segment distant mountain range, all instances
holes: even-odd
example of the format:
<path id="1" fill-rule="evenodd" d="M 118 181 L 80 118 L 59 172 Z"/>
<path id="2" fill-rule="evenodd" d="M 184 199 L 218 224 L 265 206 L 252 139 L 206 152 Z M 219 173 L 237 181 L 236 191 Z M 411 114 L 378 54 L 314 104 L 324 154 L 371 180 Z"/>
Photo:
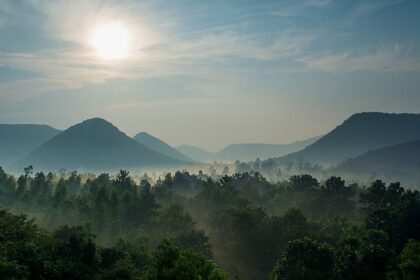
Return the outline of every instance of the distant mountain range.
<path id="1" fill-rule="evenodd" d="M 45 142 L 60 133 L 61 131 L 46 125 L 24 124 L 16 124 L 12 125 L 6 124 L 0 124 L 0 166 L 5 166 L 14 163 L 31 152 Z"/>
<path id="2" fill-rule="evenodd" d="M 335 165 L 345 160 L 359 156 L 371 150 L 377 149 L 414 140 L 420 139 L 420 114 L 400 114 L 378 113 L 359 113 L 351 116 L 340 125 L 312 144 L 302 150 L 277 159 L 281 162 L 293 161 L 317 163 L 328 165 Z"/>
<path id="3" fill-rule="evenodd" d="M 32 152 L 18 163 L 21 168 L 28 165 L 32 165 L 37 169 L 51 170 L 55 171 L 61 168 L 80 170 L 97 171 L 110 171 L 117 170 L 121 168 L 152 167 L 164 167 L 186 165 L 189 163 L 184 162 L 168 157 L 150 149 L 144 145 L 127 136 L 110 123 L 100 118 L 94 118 L 75 125 L 62 132 L 46 142 Z"/>
<path id="4" fill-rule="evenodd" d="M 413 175 L 416 180 L 420 181 L 420 140 L 416 140 L 371 151 L 370 151 L 352 159 L 347 160 L 334 169 L 334 172 L 352 175 L 354 175 L 358 177 L 363 176 L 374 178 L 378 178 L 403 181 L 413 181 Z"/>
<path id="5" fill-rule="evenodd" d="M 151 135 L 145 132 L 140 132 L 133 137 L 133 139 L 146 146 L 150 149 L 160 153 L 168 157 L 182 161 L 189 162 L 197 162 L 197 161 L 185 155 L 158 138 Z"/>
<path id="6" fill-rule="evenodd" d="M 217 158 L 222 161 L 235 161 L 233 160 L 248 161 L 255 160 L 256 158 L 265 159 L 272 157 L 282 156 L 293 152 L 298 151 L 317 141 L 321 137 L 313 137 L 308 139 L 287 144 L 233 144 L 228 146 L 215 154 Z"/>
<path id="7" fill-rule="evenodd" d="M 62 168 L 95 171 L 109 171 L 120 168 L 149 167 L 162 167 L 186 165 L 194 163 L 217 161 L 231 161 L 238 160 L 245 161 L 285 154 L 302 148 L 316 140 L 315 138 L 290 144 L 234 144 L 229 146 L 217 153 L 207 152 L 198 148 L 185 146 L 175 149 L 163 141 L 145 132 L 138 133 L 133 139 L 123 133 L 110 123 L 102 119 L 94 118 L 75 125 L 64 131 L 59 130 L 43 125 L 0 125 L 1 161 L 3 166 L 7 166 L 19 170 L 28 165 L 33 165 L 36 169 L 51 170 L 56 171 Z M 193 153 L 194 149 L 202 154 Z M 184 154 L 181 150 L 188 151 Z"/>
<path id="8" fill-rule="evenodd" d="M 370 178 L 376 174 L 385 178 L 411 179 L 420 177 L 414 175 L 420 173 L 420 114 L 357 113 L 323 136 L 288 144 L 232 144 L 214 154 L 197 147 L 185 145 L 174 148 L 163 141 L 145 132 L 139 133 L 132 139 L 107 121 L 99 118 L 90 119 L 61 131 L 45 125 L 0 125 L 0 166 L 21 171 L 24 166 L 33 165 L 36 170 L 47 170 L 56 171 L 62 168 L 70 170 L 94 171 L 115 171 L 119 169 L 154 168 L 181 168 L 204 162 L 222 161 L 229 162 L 272 158 L 279 163 L 306 162 L 324 164 L 332 173 L 364 176 Z"/>
<path id="9" fill-rule="evenodd" d="M 178 151 L 188 156 L 189 157 L 202 162 L 211 162 L 215 160 L 214 153 L 210 152 L 207 151 L 199 147 L 192 145 L 181 145 L 174 148 L 178 150 Z"/>
<path id="10" fill-rule="evenodd" d="M 177 146 L 176 149 L 192 158 L 196 159 L 203 162 L 208 162 L 219 161 L 232 162 L 236 160 L 243 161 L 251 161 L 258 158 L 263 159 L 285 155 L 302 149 L 316 141 L 319 137 L 313 137 L 309 139 L 288 144 L 264 144 L 256 143 L 232 144 L 215 153 L 208 152 L 198 147 L 190 145 L 185 145 Z"/>

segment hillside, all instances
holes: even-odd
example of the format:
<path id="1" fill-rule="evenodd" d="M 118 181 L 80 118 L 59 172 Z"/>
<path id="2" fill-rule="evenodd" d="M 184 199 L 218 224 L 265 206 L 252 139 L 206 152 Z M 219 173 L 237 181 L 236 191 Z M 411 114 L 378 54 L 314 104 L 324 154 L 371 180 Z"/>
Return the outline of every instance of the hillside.
<path id="1" fill-rule="evenodd" d="M 183 154 L 165 142 L 156 137 L 153 136 L 145 132 L 140 132 L 133 137 L 136 141 L 146 146 L 150 149 L 160 153 L 168 157 L 179 160 L 188 162 L 192 162 L 196 161 Z"/>
<path id="2" fill-rule="evenodd" d="M 353 115 L 320 139 L 299 152 L 293 153 L 278 159 L 280 161 L 299 161 L 326 164 L 336 164 L 350 158 L 358 156 L 368 151 L 414 140 L 420 139 L 420 114 L 400 114 L 378 113 L 359 113 Z"/>
<path id="3" fill-rule="evenodd" d="M 155 167 L 165 167 L 186 164 L 185 162 L 180 161 L 167 157 L 148 148 L 129 137 L 110 123 L 102 119 L 94 118 L 75 125 L 64 131 L 42 145 L 19 162 L 20 167 L 32 164 L 36 169 L 55 170 L 62 168 L 95 171 L 108 171 L 117 170 L 123 168 L 133 168 L 140 167 L 144 168 Z"/>
<path id="4" fill-rule="evenodd" d="M 53 137 L 60 133 L 61 131 L 46 125 L 24 124 L 0 124 L 0 166 L 10 166 L 23 157 L 27 155 L 42 144 Z"/>
<path id="5" fill-rule="evenodd" d="M 353 159 L 349 159 L 341 164 L 336 168 L 336 172 L 360 176 L 372 176 L 380 178 L 403 181 L 411 181 L 420 179 L 420 140 L 417 140 L 390 146 L 376 150 L 370 151 Z"/>

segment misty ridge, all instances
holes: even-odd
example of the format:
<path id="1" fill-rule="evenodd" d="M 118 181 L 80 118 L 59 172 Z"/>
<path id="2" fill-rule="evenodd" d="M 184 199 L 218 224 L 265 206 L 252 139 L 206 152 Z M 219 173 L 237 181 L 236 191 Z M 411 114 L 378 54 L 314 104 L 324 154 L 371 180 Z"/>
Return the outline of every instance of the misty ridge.
<path id="1" fill-rule="evenodd" d="M 254 171 L 262 174 L 271 181 L 286 179 L 294 174 L 305 173 L 325 179 L 329 175 L 339 175 L 355 182 L 371 182 L 377 179 L 396 180 L 416 188 L 420 181 L 419 175 L 420 165 L 419 155 L 420 121 L 420 114 L 396 114 L 371 112 L 354 114 L 325 135 L 289 144 L 232 144 L 215 153 L 209 152 L 195 146 L 185 145 L 174 147 L 158 138 L 145 132 L 140 132 L 132 138 L 104 119 L 97 118 L 86 120 L 63 131 L 44 125 L 0 125 L 2 158 L 0 162 L 8 170 L 19 173 L 23 168 L 32 165 L 34 169 L 46 172 L 64 170 L 77 170 L 81 172 L 116 172 L 121 169 L 126 169 L 138 175 L 148 172 L 161 175 L 168 171 L 185 170 L 195 173 L 201 170 L 211 174 L 226 175 Z"/>

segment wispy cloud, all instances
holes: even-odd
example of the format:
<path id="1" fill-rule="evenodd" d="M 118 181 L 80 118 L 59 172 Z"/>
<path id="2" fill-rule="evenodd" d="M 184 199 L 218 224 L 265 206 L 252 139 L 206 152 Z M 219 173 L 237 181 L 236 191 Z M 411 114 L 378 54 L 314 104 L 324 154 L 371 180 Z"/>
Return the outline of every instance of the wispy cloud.
<path id="1" fill-rule="evenodd" d="M 338 4 L 331 0 L 316 0 L 288 1 L 261 6 L 253 5 L 243 8 L 245 15 L 239 15 L 232 12 L 232 17 L 210 17 L 206 10 L 198 14 L 190 15 L 181 10 L 161 11 L 153 5 L 157 2 L 125 0 L 123 5 L 118 1 L 53 0 L 25 0 L 41 24 L 40 32 L 56 43 L 39 50 L 16 53 L 0 52 L 0 63 L 14 69 L 38 73 L 40 75 L 32 79 L 16 80 L 0 85 L 0 98 L 5 97 L 22 98 L 27 95 L 62 89 L 71 89 L 83 87 L 90 84 L 100 84 L 110 79 L 121 78 L 127 79 L 163 76 L 189 76 L 203 78 L 227 72 L 226 65 L 231 66 L 238 73 L 262 73 L 258 67 L 248 67 L 245 71 L 242 65 L 269 65 L 278 72 L 285 71 L 357 71 L 363 70 L 378 71 L 419 71 L 419 60 L 415 52 L 409 53 L 404 45 L 398 44 L 381 46 L 373 52 L 360 54 L 360 50 L 345 51 L 337 48 L 342 37 L 341 31 L 334 28 L 337 22 L 330 22 L 322 17 L 322 24 L 317 24 L 319 19 L 312 16 L 315 9 L 322 16 L 323 11 Z M 104 62 L 97 59 L 89 44 L 92 28 L 99 23 L 116 19 L 125 21 L 132 31 L 134 44 L 130 59 L 120 62 Z M 367 15 L 379 10 L 402 2 L 402 0 L 386 0 L 382 1 L 363 1 L 346 8 L 345 14 L 348 18 L 354 15 Z M 8 13 L 13 7 L 9 0 L 0 3 L 0 12 Z M 345 29 L 344 33 L 351 37 L 353 30 Z M 301 15 L 295 18 L 280 18 L 273 15 L 284 17 Z M 272 15 L 264 20 L 262 15 Z"/>
<path id="2" fill-rule="evenodd" d="M 185 41 L 169 41 L 164 45 L 151 50 L 151 57 L 157 57 L 169 61 L 183 61 L 187 60 L 194 61 L 212 61 L 224 59 L 228 57 L 235 58 L 262 60 L 274 60 L 282 58 L 290 58 L 300 53 L 311 41 L 311 36 L 295 36 L 288 34 L 280 35 L 271 42 L 263 42 L 261 38 L 234 32 L 226 32 L 220 34 L 208 35 Z"/>
<path id="3" fill-rule="evenodd" d="M 0 84 L 0 100 L 12 102 L 42 93 L 55 90 L 78 88 L 88 84 L 97 84 L 102 83 L 108 79 L 120 77 L 128 77 L 128 75 L 113 68 L 111 65 L 87 64 L 86 61 L 92 61 L 92 59 L 87 59 L 80 55 L 69 53 L 53 51 L 44 51 L 36 54 L 12 53 L 0 53 L 0 60 L 6 65 L 15 69 L 20 70 L 29 71 L 35 74 L 33 78 L 27 78 L 20 80 L 12 80 L 9 82 Z"/>
<path id="4" fill-rule="evenodd" d="M 214 73 L 219 72 L 220 65 L 228 60 L 238 60 L 271 61 L 281 59 L 292 58 L 302 53 L 304 48 L 310 44 L 312 38 L 308 36 L 296 37 L 286 34 L 276 39 L 269 44 L 260 42 L 259 38 L 237 33 L 221 33 L 223 34 L 208 35 L 184 41 L 180 41 L 174 38 L 138 51 L 133 57 L 123 63 L 103 62 L 97 60 L 94 54 L 82 48 L 69 50 L 62 49 L 46 50 L 35 53 L 0 53 L 0 60 L 6 65 L 14 68 L 39 74 L 42 78 L 19 80 L 4 84 L 0 84 L 0 96 L 6 97 L 5 93 L 9 92 L 15 96 L 10 100 L 17 100 L 26 96 L 54 90 L 79 88 L 91 84 L 100 84 L 110 79 L 121 78 L 127 79 L 185 75 L 200 77 L 207 77 Z M 13 94 L 20 91 L 22 94 Z"/>
<path id="5" fill-rule="evenodd" d="M 7 25 L 8 19 L 8 17 L 12 11 L 12 6 L 8 0 L 5 0 L 0 2 L 0 29 Z"/>
<path id="6" fill-rule="evenodd" d="M 304 14 L 308 9 L 315 8 L 321 8 L 325 7 L 329 5 L 334 1 L 332 0 L 306 0 L 304 1 L 291 1 L 281 2 L 281 4 L 274 11 L 270 11 L 270 14 L 275 16 L 284 17 L 288 17 L 300 15 Z"/>
<path id="7" fill-rule="evenodd" d="M 356 5 L 352 13 L 353 16 L 365 16 L 388 7 L 398 4 L 404 1 L 405 0 L 366 0 Z"/>
<path id="8" fill-rule="evenodd" d="M 212 67 L 217 72 L 217 63 L 223 62 L 229 59 L 238 59 L 267 61 L 290 58 L 302 53 L 303 49 L 309 45 L 314 36 L 302 34 L 295 35 L 290 32 L 279 33 L 269 40 L 259 35 L 235 30 L 237 25 L 226 26 L 225 30 L 209 30 L 191 33 L 186 37 L 179 37 L 178 33 L 172 34 L 174 30 L 182 30 L 181 26 L 164 22 L 160 30 L 155 30 L 152 26 L 150 16 L 138 17 L 139 10 L 133 12 L 134 9 L 149 9 L 149 7 L 141 6 L 128 5 L 123 9 L 112 2 L 94 1 L 60 1 L 44 1 L 28 0 L 32 6 L 44 16 L 44 29 L 47 34 L 58 42 L 67 42 L 66 47 L 55 47 L 36 52 L 20 53 L 0 53 L 0 61 L 13 68 L 38 73 L 44 78 L 13 82 L 2 86 L 2 92 L 16 91 L 34 94 L 39 92 L 70 88 L 76 88 L 91 84 L 104 83 L 107 79 L 122 78 L 138 78 L 154 76 L 189 75 L 207 75 Z M 121 18 L 127 21 L 134 34 L 138 36 L 135 40 L 135 47 L 129 60 L 121 62 L 109 63 L 98 61 L 88 44 L 90 31 L 98 22 Z M 192 69 L 192 65 L 204 65 L 196 68 Z M 26 90 L 32 87 L 35 90 Z"/>
<path id="9" fill-rule="evenodd" d="M 313 6 L 324 6 L 328 5 L 332 2 L 334 1 L 332 0 L 307 0 L 304 2 L 306 5 Z"/>
<path id="10" fill-rule="evenodd" d="M 308 57 L 299 60 L 309 69 L 333 72 L 344 71 L 348 72 L 357 71 L 376 71 L 389 72 L 393 71 L 408 72 L 420 72 L 420 58 L 407 55 L 408 47 L 398 44 L 393 44 L 395 45 L 382 46 L 377 50 L 368 54 L 356 55 L 350 52 L 314 57 Z"/>
<path id="11" fill-rule="evenodd" d="M 12 6 L 10 2 L 8 1 L 10 0 L 2 0 L 2 2 L 0 2 L 0 12 L 3 13 L 10 13 L 12 10 Z"/>

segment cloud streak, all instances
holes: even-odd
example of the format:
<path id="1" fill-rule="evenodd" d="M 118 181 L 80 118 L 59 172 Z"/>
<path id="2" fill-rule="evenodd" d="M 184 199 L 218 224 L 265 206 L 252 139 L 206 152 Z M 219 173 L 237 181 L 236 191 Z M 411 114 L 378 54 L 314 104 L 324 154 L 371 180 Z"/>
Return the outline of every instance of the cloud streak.
<path id="1" fill-rule="evenodd" d="M 30 5 L 44 17 L 44 32 L 58 42 L 66 42 L 64 47 L 47 48 L 41 51 L 24 53 L 0 53 L 0 61 L 13 68 L 37 73 L 45 78 L 27 79 L 23 81 L 15 81 L 0 87 L 1 92 L 25 92 L 25 94 L 56 90 L 61 88 L 70 89 L 82 87 L 88 84 L 95 84 L 102 83 L 109 79 L 122 78 L 138 78 L 158 76 L 185 75 L 197 76 L 201 74 L 208 75 L 209 70 L 217 72 L 217 63 L 222 63 L 230 59 L 268 61 L 290 58 L 299 54 L 310 44 L 312 37 L 304 35 L 295 35 L 284 32 L 267 41 L 261 36 L 247 32 L 239 32 L 232 26 L 226 30 L 210 30 L 192 33 L 184 38 L 177 36 L 182 26 L 163 21 L 159 31 L 152 27 L 150 17 L 151 11 L 149 6 L 136 6 L 130 0 L 124 9 L 110 2 L 96 1 L 82 1 L 78 0 L 70 1 L 43 1 L 29 0 Z M 129 60 L 109 63 L 97 60 L 89 45 L 90 32 L 96 24 L 112 19 L 123 19 L 136 35 L 133 52 Z M 135 16 L 140 10 L 149 15 L 141 18 Z M 192 69 L 193 65 L 202 65 L 201 69 L 197 67 Z"/>
<path id="2" fill-rule="evenodd" d="M 361 53 L 358 49 L 339 50 L 322 43 L 327 42 L 339 41 L 341 34 L 334 29 L 336 22 L 326 23 L 328 19 L 321 18 L 321 24 L 317 25 L 317 19 L 312 14 L 313 9 L 320 13 L 325 9 L 338 4 L 330 0 L 318 0 L 294 1 L 247 7 L 245 15 L 237 15 L 231 11 L 232 17 L 211 18 L 206 12 L 190 15 L 181 10 L 172 10 L 165 12 L 154 6 L 156 2 L 122 1 L 101 1 L 25 0 L 42 23 L 42 33 L 54 41 L 56 45 L 46 47 L 41 50 L 16 53 L 0 52 L 0 63 L 10 68 L 37 73 L 38 77 L 22 80 L 16 80 L 0 85 L 0 99 L 5 100 L 15 100 L 31 95 L 55 90 L 80 88 L 92 84 L 100 84 L 112 79 L 130 79 L 169 76 L 186 76 L 206 78 L 216 75 L 248 72 L 257 75 L 261 74 L 261 69 L 256 65 L 267 65 L 276 72 L 288 71 L 300 73 L 304 71 L 342 72 L 359 71 L 390 71 L 419 72 L 419 58 L 415 51 L 409 52 L 403 43 L 390 44 L 374 43 L 382 46 L 369 53 Z M 94 26 L 102 22 L 115 19 L 125 21 L 135 36 L 132 55 L 129 60 L 118 62 L 105 62 L 97 59 L 89 44 L 91 32 Z M 385 1 L 362 1 L 351 6 L 347 12 L 348 17 L 372 14 L 376 11 L 403 2 L 399 0 L 387 0 Z M 0 22 L 2 11 L 9 14 L 13 7 L 12 2 L 6 1 L 0 3 Z M 282 18 L 298 15 L 305 26 L 294 19 Z M 257 20 L 264 21 L 266 25 L 262 29 Z M 243 64 L 254 65 L 244 69 Z M 231 67 L 230 73 L 225 67 Z M 269 68 L 263 68 L 267 74 Z"/>
<path id="3" fill-rule="evenodd" d="M 404 1 L 405 0 L 365 0 L 358 4 L 357 4 L 352 13 L 353 16 L 365 16 L 389 7 L 400 3 Z"/>
<path id="4" fill-rule="evenodd" d="M 337 72 L 342 71 L 346 72 L 363 71 L 397 72 L 420 72 L 420 59 L 409 56 L 406 53 L 407 48 L 398 44 L 396 44 L 389 46 L 383 46 L 377 50 L 371 53 L 359 55 L 355 55 L 350 52 L 314 57 L 310 57 L 299 59 L 308 69 L 332 72 Z"/>

